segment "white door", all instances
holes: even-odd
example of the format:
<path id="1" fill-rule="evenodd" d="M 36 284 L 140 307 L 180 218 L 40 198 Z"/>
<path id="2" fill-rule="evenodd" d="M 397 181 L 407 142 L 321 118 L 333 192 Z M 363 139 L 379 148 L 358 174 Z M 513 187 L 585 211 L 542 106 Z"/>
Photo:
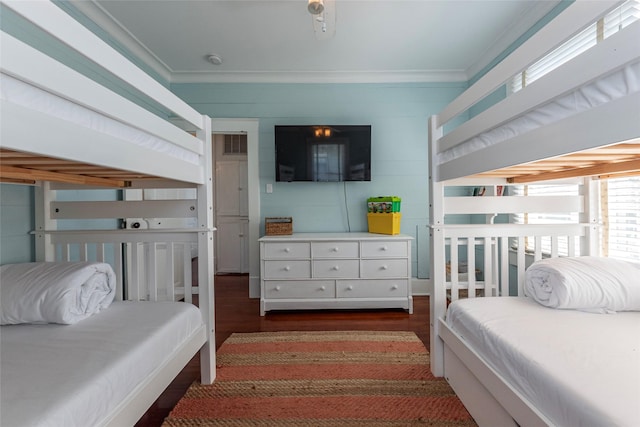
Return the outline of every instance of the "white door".
<path id="1" fill-rule="evenodd" d="M 215 135 L 216 146 L 215 175 L 216 237 L 216 273 L 249 273 L 248 236 L 248 174 L 246 153 L 233 152 L 229 153 L 225 152 L 225 135 Z"/>
<path id="2" fill-rule="evenodd" d="M 216 214 L 219 216 L 237 216 L 248 217 L 248 204 L 247 189 L 248 185 L 247 178 L 247 164 L 246 160 L 242 161 L 222 161 L 216 162 Z"/>
<path id="3" fill-rule="evenodd" d="M 217 222 L 216 240 L 218 245 L 216 261 L 216 273 L 248 273 L 249 267 L 247 253 L 248 231 L 248 219 L 239 219 L 232 217 L 220 217 Z"/>

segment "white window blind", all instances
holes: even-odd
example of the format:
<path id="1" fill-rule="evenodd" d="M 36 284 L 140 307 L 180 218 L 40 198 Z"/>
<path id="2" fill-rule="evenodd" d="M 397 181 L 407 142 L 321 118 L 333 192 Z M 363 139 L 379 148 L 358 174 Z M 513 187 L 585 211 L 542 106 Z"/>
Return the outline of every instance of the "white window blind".
<path id="1" fill-rule="evenodd" d="M 629 177 L 631 178 L 610 179 L 603 186 L 602 197 L 607 200 L 602 204 L 608 206 L 607 211 L 603 213 L 603 255 L 633 261 L 640 261 L 640 177 Z"/>
<path id="2" fill-rule="evenodd" d="M 593 24 L 537 62 L 512 79 L 509 88 L 512 93 L 519 91 L 524 86 L 530 84 L 554 69 L 562 65 L 595 45 L 600 41 L 619 31 L 640 18 L 640 0 L 629 0 L 608 14 L 604 18 Z"/>
<path id="3" fill-rule="evenodd" d="M 610 257 L 634 261 L 640 261 L 640 177 L 629 177 L 603 181 L 601 194 L 602 200 L 601 206 L 602 230 L 602 255 Z M 548 224 L 579 223 L 578 213 L 558 214 L 530 214 L 514 214 L 513 222 L 521 224 Z M 560 186 L 548 185 L 513 186 L 515 195 L 577 195 L 579 190 L 577 185 L 564 185 Z M 568 255 L 568 247 L 565 246 L 566 242 L 559 242 L 559 255 Z M 543 241 L 543 252 L 550 252 L 550 241 Z M 532 242 L 527 240 L 527 250 L 532 250 Z"/>

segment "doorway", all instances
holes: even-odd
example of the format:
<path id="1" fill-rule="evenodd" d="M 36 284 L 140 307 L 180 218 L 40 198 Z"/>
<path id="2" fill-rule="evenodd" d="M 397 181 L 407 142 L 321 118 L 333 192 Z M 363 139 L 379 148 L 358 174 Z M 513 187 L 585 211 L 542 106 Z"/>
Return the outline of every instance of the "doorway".
<path id="1" fill-rule="evenodd" d="M 246 135 L 246 160 L 245 164 L 246 174 L 240 172 L 238 176 L 246 175 L 246 214 L 245 232 L 243 238 L 246 248 L 245 252 L 247 256 L 245 261 L 248 265 L 249 281 L 249 298 L 260 298 L 259 267 L 259 247 L 258 243 L 260 222 L 260 199 L 258 147 L 258 119 L 221 119 L 213 118 L 212 123 L 213 140 L 215 141 L 217 135 Z M 216 246 L 219 247 L 221 243 L 224 244 L 225 236 L 224 226 L 216 232 Z M 214 155 L 213 164 L 216 165 L 215 146 L 214 142 Z M 227 252 L 225 244 L 224 247 L 223 251 Z M 218 224 L 218 214 L 215 218 Z"/>
<path id="2" fill-rule="evenodd" d="M 215 274 L 249 273 L 248 234 L 248 199 L 247 134 L 218 134 L 213 136 L 214 169 L 215 173 L 214 186 L 215 214 L 215 225 L 217 233 L 215 256 Z"/>

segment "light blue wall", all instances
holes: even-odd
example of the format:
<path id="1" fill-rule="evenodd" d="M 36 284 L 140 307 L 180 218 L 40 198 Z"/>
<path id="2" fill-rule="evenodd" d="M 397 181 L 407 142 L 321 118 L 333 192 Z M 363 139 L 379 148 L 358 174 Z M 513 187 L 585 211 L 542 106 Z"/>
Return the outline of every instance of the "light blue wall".
<path id="1" fill-rule="evenodd" d="M 438 112 L 467 86 L 463 83 L 420 83 L 406 84 L 173 84 L 171 90 L 200 112 L 218 118 L 259 118 L 259 168 L 261 203 L 261 217 L 293 216 L 294 232 L 328 232 L 367 231 L 366 200 L 369 196 L 394 195 L 401 197 L 401 233 L 414 236 L 414 277 L 428 277 L 428 155 L 427 122 L 429 116 Z M 300 124 L 363 124 L 372 126 L 372 181 L 339 183 L 275 183 L 274 125 L 298 125 Z M 266 194 L 266 184 L 273 184 L 273 193 Z"/>
<path id="2" fill-rule="evenodd" d="M 34 189 L 27 185 L 0 184 L 0 265 L 8 263 L 30 262 L 35 260 L 34 236 L 30 234 L 35 225 L 33 209 Z"/>

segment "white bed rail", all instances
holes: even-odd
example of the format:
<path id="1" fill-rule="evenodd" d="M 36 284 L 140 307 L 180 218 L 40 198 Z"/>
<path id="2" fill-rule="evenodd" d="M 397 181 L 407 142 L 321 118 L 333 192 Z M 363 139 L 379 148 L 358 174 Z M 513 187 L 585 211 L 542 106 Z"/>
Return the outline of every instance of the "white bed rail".
<path id="1" fill-rule="evenodd" d="M 178 116 L 186 120 L 198 129 L 203 129 L 202 116 L 195 110 L 154 79 L 61 9 L 52 2 L 48 1 L 27 2 L 19 0 L 2 0 L 3 5 L 7 7 L 81 55 L 117 77 Z"/>
<path id="2" fill-rule="evenodd" d="M 519 48 L 484 75 L 460 96 L 450 103 L 438 116 L 438 126 L 442 126 L 467 110 L 505 83 L 507 79 L 514 76 L 531 65 L 589 25 L 623 2 L 618 0 L 587 1 L 583 0 L 577 0 L 555 18 L 522 44 Z"/>
<path id="3" fill-rule="evenodd" d="M 186 123 L 190 129 L 202 130 L 210 126 L 210 119 L 202 115 L 53 3 L 49 1 L 28 2 L 0 0 L 1 6 L 20 16 L 62 44 L 57 49 L 68 48 L 79 54 L 117 88 L 108 88 L 51 57 L 49 52 L 42 52 L 2 30 L 0 70 L 6 87 L 12 78 L 25 84 L 24 88 L 3 92 L 2 103 L 3 129 L 3 147 L 43 155 L 197 184 L 205 184 L 206 149 L 202 138 L 190 134 L 168 121 L 169 116 L 176 117 L 175 122 Z M 47 95 L 53 95 L 61 105 L 52 110 Z M 119 95 L 114 90 L 129 93 L 140 105 Z M 96 119 L 90 115 L 97 113 L 101 127 L 97 133 L 94 128 Z M 122 127 L 112 133 L 110 120 Z M 36 102 L 38 90 L 42 93 L 46 101 Z M 85 141 L 85 148 L 79 149 L 76 141 Z M 31 91 L 29 96 L 20 96 L 27 88 Z M 157 109 L 158 116 L 143 106 Z M 41 129 L 47 129 L 45 139 Z"/>
<path id="4" fill-rule="evenodd" d="M 196 190 L 197 198 L 189 207 L 190 214 L 178 216 L 195 218 L 198 224 L 194 229 L 153 231 L 140 234 L 127 230 L 108 230 L 89 237 L 93 231 L 61 231 L 55 214 L 62 213 L 61 219 L 79 219 L 82 228 L 82 218 L 74 217 L 73 209 L 84 210 L 88 218 L 98 218 L 83 204 L 59 204 L 49 182 L 43 182 L 36 190 L 36 260 L 53 260 L 54 244 L 60 244 L 60 253 L 78 251 L 89 254 L 94 250 L 102 256 L 112 247 L 122 247 L 123 253 L 137 252 L 144 253 L 133 262 L 116 253 L 121 269 L 135 268 L 148 279 L 158 279 L 158 269 L 171 269 L 172 260 L 179 260 L 183 252 L 174 245 L 181 243 L 197 244 L 200 261 L 198 265 L 199 305 L 207 331 L 207 341 L 200 351 L 201 382 L 209 385 L 215 377 L 215 344 L 213 294 L 213 215 L 211 119 L 198 112 L 65 12 L 52 1 L 24 1 L 0 0 L 4 22 L 16 22 L 26 25 L 11 35 L 11 24 L 1 31 L 0 70 L 3 81 L 11 81 L 19 96 L 26 87 L 30 94 L 42 92 L 69 107 L 70 115 L 90 113 L 89 120 L 77 121 L 58 115 L 59 107 L 49 108 L 25 103 L 23 98 L 5 96 L 4 84 L 1 103 L 3 148 L 156 177 L 157 188 L 165 188 L 162 183 L 183 183 Z M 160 217 L 149 205 L 115 203 L 93 206 L 108 211 L 109 218 Z M 154 284 L 151 288 L 141 285 L 132 293 L 155 299 L 162 289 Z M 99 74 L 104 85 L 71 68 L 67 64 Z M 195 136 L 168 122 L 175 114 L 178 123 L 186 123 Z M 41 51 L 23 42 L 23 36 L 29 37 L 34 46 L 47 46 Z M 63 64 L 55 59 L 56 55 L 74 60 Z M 115 124 L 113 132 L 105 132 L 106 124 Z M 99 119 L 102 127 L 97 129 L 90 124 Z M 183 209 L 186 205 L 175 204 L 175 209 Z M 94 249 L 89 249 L 91 243 L 98 244 Z M 45 106 L 52 100 L 46 97 Z"/>
<path id="5" fill-rule="evenodd" d="M 443 357 L 444 345 L 439 335 L 439 319 L 444 319 L 448 302 L 464 297 L 488 297 L 512 295 L 524 295 L 523 287 L 525 270 L 531 263 L 544 257 L 558 256 L 560 243 L 568 248 L 569 255 L 575 256 L 584 255 L 584 247 L 580 242 L 598 227 L 584 222 L 583 224 L 444 224 L 431 226 L 431 240 L 440 246 L 432 251 L 432 269 L 431 273 L 432 289 L 430 296 L 430 320 L 431 328 L 430 341 L 431 369 L 435 376 L 444 376 Z M 466 269 L 468 273 L 460 274 Z"/>
<path id="6" fill-rule="evenodd" d="M 591 108 L 578 105 L 571 106 L 561 115 L 547 119 L 536 127 L 531 120 L 519 134 L 510 128 L 499 134 L 477 138 L 540 108 L 548 108 L 549 102 L 576 93 L 601 78 L 623 70 L 626 75 L 637 73 L 639 59 L 637 41 L 640 36 L 640 22 L 636 22 L 598 43 L 594 46 L 521 90 L 457 126 L 452 123 L 456 117 L 462 119 L 468 110 L 529 66 L 623 2 L 615 1 L 590 2 L 578 0 L 569 6 L 553 20 L 482 77 L 439 113 L 431 118 L 430 133 L 432 165 L 437 165 L 431 173 L 435 181 L 443 181 L 486 171 L 538 160 L 542 152 L 546 158 L 636 138 L 640 135 L 637 111 L 640 95 L 633 83 L 623 90 L 618 88 L 615 96 L 605 103 L 595 102 Z M 443 128 L 448 124 L 456 128 L 446 133 Z M 607 117 L 607 126 L 601 126 L 602 117 Z M 572 100 L 565 100 L 563 105 L 571 105 Z M 474 155 L 482 150 L 482 156 Z"/>
<path id="7" fill-rule="evenodd" d="M 191 263 L 191 245 L 197 243 L 198 229 L 189 231 L 183 230 L 139 230 L 49 231 L 38 234 L 48 234 L 55 249 L 52 261 L 88 261 L 109 263 L 113 267 L 117 277 L 118 289 L 116 300 L 184 300 L 191 303 L 193 293 Z"/>

